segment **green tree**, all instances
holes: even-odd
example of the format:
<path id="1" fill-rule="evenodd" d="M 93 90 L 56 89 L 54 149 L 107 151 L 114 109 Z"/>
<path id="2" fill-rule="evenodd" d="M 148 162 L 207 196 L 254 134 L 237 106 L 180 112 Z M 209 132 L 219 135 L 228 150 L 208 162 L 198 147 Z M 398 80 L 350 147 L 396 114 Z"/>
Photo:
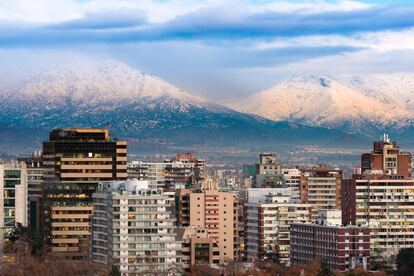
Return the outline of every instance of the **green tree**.
<path id="1" fill-rule="evenodd" d="M 414 276 L 414 248 L 404 248 L 399 251 L 399 252 L 396 258 L 397 272 L 396 274 L 399 276 Z"/>

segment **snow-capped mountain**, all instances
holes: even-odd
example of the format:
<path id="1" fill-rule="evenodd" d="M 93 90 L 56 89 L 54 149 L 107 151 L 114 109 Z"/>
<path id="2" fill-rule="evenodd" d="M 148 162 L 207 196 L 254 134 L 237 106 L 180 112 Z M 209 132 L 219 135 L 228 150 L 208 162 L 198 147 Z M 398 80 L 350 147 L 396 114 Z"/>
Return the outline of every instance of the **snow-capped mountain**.
<path id="1" fill-rule="evenodd" d="M 411 128 L 414 124 L 414 75 L 382 75 L 344 76 L 322 76 L 294 77 L 279 83 L 266 91 L 261 92 L 239 102 L 227 105 L 240 111 L 259 115 L 277 121 L 287 121 L 306 124 L 308 125 L 342 129 L 352 133 L 370 134 L 375 135 L 383 131 L 399 132 L 403 129 Z"/>
<path id="2" fill-rule="evenodd" d="M 65 64 L 47 71 L 42 72 L 17 87 L 10 88 L 6 95 L 20 104 L 25 102 L 33 105 L 39 101 L 43 102 L 45 108 L 51 109 L 65 107 L 70 102 L 92 107 L 113 108 L 135 99 L 146 99 L 173 98 L 178 100 L 188 107 L 189 104 L 202 106 L 206 102 L 202 99 L 188 94 L 168 83 L 156 77 L 151 76 L 133 69 L 125 64 L 112 60 L 99 63 L 82 61 Z"/>
<path id="3" fill-rule="evenodd" d="M 38 74 L 27 80 L 0 92 L 0 130 L 6 127 L 38 129 L 45 130 L 58 127 L 106 127 L 109 121 L 111 125 L 111 131 L 118 136 L 137 138 L 161 138 L 176 144 L 214 144 L 222 145 L 266 143 L 308 143 L 315 144 L 328 143 L 344 134 L 338 131 L 319 128 L 314 128 L 286 122 L 276 122 L 254 115 L 244 114 L 191 95 L 160 79 L 148 75 L 116 61 L 96 62 L 83 62 L 80 66 L 78 60 Z"/>

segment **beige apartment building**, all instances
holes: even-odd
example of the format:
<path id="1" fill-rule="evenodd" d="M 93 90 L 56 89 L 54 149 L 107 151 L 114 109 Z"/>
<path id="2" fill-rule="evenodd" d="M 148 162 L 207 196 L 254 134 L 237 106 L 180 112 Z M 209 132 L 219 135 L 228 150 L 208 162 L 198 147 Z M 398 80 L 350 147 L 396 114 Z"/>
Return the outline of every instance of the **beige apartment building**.
<path id="1" fill-rule="evenodd" d="M 301 179 L 300 195 L 302 203 L 312 204 L 312 211 L 311 217 L 314 222 L 318 217 L 318 211 L 324 209 L 337 209 L 341 207 L 341 193 L 342 173 L 341 169 L 321 168 L 318 167 L 306 170 L 302 170 Z"/>
<path id="2" fill-rule="evenodd" d="M 209 190 L 202 192 L 194 192 L 185 189 L 177 191 L 178 203 L 178 220 L 179 226 L 185 227 L 190 226 L 198 226 L 207 229 L 209 237 L 215 240 L 218 245 L 220 263 L 229 260 L 234 260 L 238 247 L 237 242 L 237 204 L 234 194 L 229 192 L 222 192 L 215 190 Z"/>
<path id="3" fill-rule="evenodd" d="M 197 226 L 190 226 L 183 228 L 177 228 L 177 239 L 182 242 L 182 257 L 181 261 L 183 270 L 187 273 L 191 271 L 191 267 L 195 265 L 210 265 L 219 264 L 220 260 L 220 256 L 217 241 L 209 236 L 207 229 Z"/>
<path id="4" fill-rule="evenodd" d="M 43 143 L 44 189 L 43 187 L 44 197 L 43 211 L 44 217 L 44 231 L 45 237 L 50 246 L 51 250 L 55 255 L 75 259 L 84 259 L 88 257 L 89 252 L 89 239 L 91 234 L 90 223 L 90 217 L 92 213 L 92 195 L 96 190 L 99 182 L 105 181 L 126 179 L 127 146 L 126 142 L 110 140 L 108 129 L 94 129 L 68 128 L 66 129 L 55 129 L 50 132 L 49 141 Z"/>

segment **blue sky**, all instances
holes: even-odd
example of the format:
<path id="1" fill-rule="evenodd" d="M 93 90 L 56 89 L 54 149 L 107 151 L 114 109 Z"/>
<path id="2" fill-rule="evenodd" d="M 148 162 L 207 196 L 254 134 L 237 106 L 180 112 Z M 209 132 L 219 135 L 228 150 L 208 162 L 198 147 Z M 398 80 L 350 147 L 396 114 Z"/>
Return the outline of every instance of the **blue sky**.
<path id="1" fill-rule="evenodd" d="M 414 71 L 414 5 L 409 1 L 321 1 L 292 1 L 190 0 L 82 0 L 30 0 L 0 1 L 0 69 L 18 75 L 37 66 L 44 68 L 55 61 L 64 62 L 61 57 L 77 55 L 95 59 L 117 59 L 145 72 L 158 76 L 192 93 L 219 101 L 225 101 L 254 93 L 266 88 L 291 75 L 314 74 L 346 74 L 401 73 Z"/>

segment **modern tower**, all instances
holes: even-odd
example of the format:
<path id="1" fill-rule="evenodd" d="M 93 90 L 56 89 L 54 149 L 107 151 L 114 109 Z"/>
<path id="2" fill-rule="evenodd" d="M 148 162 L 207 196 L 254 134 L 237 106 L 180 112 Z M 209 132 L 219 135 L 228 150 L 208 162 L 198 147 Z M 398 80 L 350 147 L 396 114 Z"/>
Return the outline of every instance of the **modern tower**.
<path id="1" fill-rule="evenodd" d="M 127 142 L 110 140 L 109 130 L 105 129 L 66 128 L 64 129 L 55 129 L 50 132 L 49 141 L 43 143 L 44 187 L 44 232 L 46 240 L 50 243 L 51 251 L 57 255 L 74 259 L 83 259 L 89 256 L 90 217 L 92 213 L 92 194 L 96 191 L 99 181 L 122 180 L 127 179 L 126 166 Z"/>

